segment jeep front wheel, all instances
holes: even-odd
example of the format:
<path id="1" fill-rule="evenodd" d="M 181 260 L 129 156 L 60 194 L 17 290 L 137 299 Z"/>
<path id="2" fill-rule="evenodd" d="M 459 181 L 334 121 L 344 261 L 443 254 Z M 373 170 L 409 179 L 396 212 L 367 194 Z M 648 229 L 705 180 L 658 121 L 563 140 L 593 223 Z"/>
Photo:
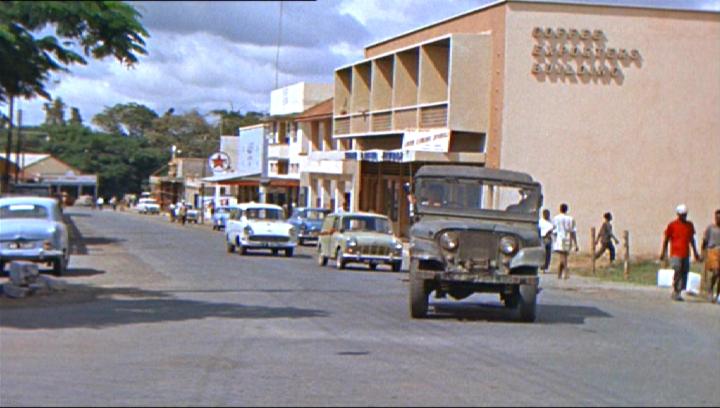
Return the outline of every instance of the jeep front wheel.
<path id="1" fill-rule="evenodd" d="M 519 302 L 518 307 L 521 321 L 528 322 L 534 322 L 536 319 L 536 303 L 537 287 L 533 285 L 520 285 L 518 292 Z"/>
<path id="2" fill-rule="evenodd" d="M 419 261 L 415 260 L 411 262 L 409 278 L 409 304 L 411 317 L 417 319 L 427 317 L 428 308 L 429 286 L 426 280 L 415 277 L 415 272 L 419 265 Z"/>

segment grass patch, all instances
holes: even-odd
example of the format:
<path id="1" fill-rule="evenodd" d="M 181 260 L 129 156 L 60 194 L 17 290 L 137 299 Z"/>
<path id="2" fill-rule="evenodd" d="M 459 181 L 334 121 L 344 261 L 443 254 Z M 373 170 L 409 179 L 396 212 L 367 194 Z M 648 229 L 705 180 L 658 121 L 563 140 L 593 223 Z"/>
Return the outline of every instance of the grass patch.
<path id="1" fill-rule="evenodd" d="M 621 282 L 625 282 L 644 285 L 657 286 L 657 273 L 658 269 L 665 268 L 655 259 L 633 259 L 630 263 L 629 267 L 630 271 L 627 281 L 624 276 L 624 265 L 622 260 L 617 260 L 613 266 L 608 265 L 607 255 L 596 262 L 596 272 L 593 276 L 590 255 L 577 255 L 573 254 L 570 259 L 571 277 L 573 274 L 588 277 L 594 277 L 604 281 Z M 703 263 L 691 262 L 691 271 L 702 275 L 703 267 Z M 557 272 L 557 266 L 555 265 L 553 271 Z"/>

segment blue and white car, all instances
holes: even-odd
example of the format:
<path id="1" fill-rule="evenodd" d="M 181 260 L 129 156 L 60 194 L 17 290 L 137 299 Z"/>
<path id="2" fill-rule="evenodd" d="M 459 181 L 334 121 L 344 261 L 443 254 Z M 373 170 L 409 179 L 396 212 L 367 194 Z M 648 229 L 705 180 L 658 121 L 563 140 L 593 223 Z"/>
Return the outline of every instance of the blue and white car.
<path id="1" fill-rule="evenodd" d="M 330 213 L 330 209 L 298 207 L 294 209 L 292 216 L 287 220 L 298 230 L 298 242 L 301 246 L 307 241 L 313 240 L 318 241 L 318 235 L 321 229 L 324 218 Z"/>
<path id="2" fill-rule="evenodd" d="M 226 230 L 226 223 L 233 209 L 237 209 L 237 206 L 221 206 L 216 208 L 212 216 L 212 224 L 213 230 Z"/>
<path id="3" fill-rule="evenodd" d="M 57 200 L 43 197 L 8 197 L 0 199 L 0 271 L 4 271 L 5 264 L 10 261 L 19 260 L 50 264 L 53 268 L 53 273 L 58 276 L 65 273 L 69 260 L 69 233 Z"/>
<path id="4" fill-rule="evenodd" d="M 262 249 L 271 250 L 273 255 L 277 255 L 280 250 L 284 251 L 286 256 L 291 257 L 297 244 L 297 231 L 293 226 L 285 221 L 284 209 L 278 205 L 255 203 L 244 203 L 237 206 L 231 213 L 226 225 L 226 242 L 227 252 L 232 253 L 237 249 L 242 255 L 246 254 L 248 249 Z"/>

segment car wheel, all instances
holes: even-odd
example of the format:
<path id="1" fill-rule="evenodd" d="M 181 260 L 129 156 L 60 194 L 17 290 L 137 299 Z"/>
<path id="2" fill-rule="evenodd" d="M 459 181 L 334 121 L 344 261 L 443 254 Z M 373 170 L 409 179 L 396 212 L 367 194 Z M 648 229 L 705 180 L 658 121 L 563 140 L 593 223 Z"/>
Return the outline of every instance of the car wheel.
<path id="1" fill-rule="evenodd" d="M 304 246 L 305 242 L 304 239 L 300 238 L 298 238 L 298 245 L 303 246 Z"/>
<path id="2" fill-rule="evenodd" d="M 279 252 L 277 249 L 273 249 L 272 251 L 272 255 L 275 256 L 277 256 Z"/>
<path id="3" fill-rule="evenodd" d="M 231 253 L 235 252 L 235 245 L 229 241 L 229 237 L 226 237 L 226 245 L 227 253 Z"/>
<path id="4" fill-rule="evenodd" d="M 400 262 L 396 262 L 391 265 L 393 273 L 394 272 L 399 272 L 401 269 L 402 263 Z"/>
<path id="5" fill-rule="evenodd" d="M 369 269 L 373 271 L 377 269 L 377 264 L 373 262 L 370 262 L 368 265 Z"/>
<path id="6" fill-rule="evenodd" d="M 335 265 L 337 269 L 345 269 L 346 263 L 342 256 L 341 249 L 337 248 L 336 252 L 335 261 L 336 265 Z"/>
<path id="7" fill-rule="evenodd" d="M 409 291 L 409 304 L 411 317 L 417 319 L 427 317 L 428 307 L 428 299 L 430 291 L 428 283 L 425 280 L 416 278 L 413 272 L 418 266 L 418 261 L 413 261 L 410 268 Z"/>
<path id="8" fill-rule="evenodd" d="M 534 322 L 536 319 L 536 303 L 537 287 L 533 285 L 520 285 L 518 293 L 519 297 L 519 303 L 518 308 L 520 316 L 520 320 L 524 322 Z"/>
<path id="9" fill-rule="evenodd" d="M 285 252 L 285 256 L 288 257 L 292 257 L 294 252 L 295 251 L 291 248 L 292 249 L 286 249 Z"/>
<path id="10" fill-rule="evenodd" d="M 0 276 L 5 276 L 5 267 L 6 261 L 0 261 Z"/>
<path id="11" fill-rule="evenodd" d="M 318 245 L 317 258 L 317 262 L 319 266 L 326 266 L 327 264 L 328 258 L 322 255 L 322 252 L 320 247 Z"/>
<path id="12" fill-rule="evenodd" d="M 239 251 L 240 255 L 247 255 L 247 248 L 243 246 L 240 242 L 238 237 L 236 237 L 236 245 Z"/>
<path id="13" fill-rule="evenodd" d="M 66 271 L 67 263 L 66 265 L 66 260 L 62 257 L 53 261 L 53 275 L 58 276 L 58 277 L 63 275 Z"/>

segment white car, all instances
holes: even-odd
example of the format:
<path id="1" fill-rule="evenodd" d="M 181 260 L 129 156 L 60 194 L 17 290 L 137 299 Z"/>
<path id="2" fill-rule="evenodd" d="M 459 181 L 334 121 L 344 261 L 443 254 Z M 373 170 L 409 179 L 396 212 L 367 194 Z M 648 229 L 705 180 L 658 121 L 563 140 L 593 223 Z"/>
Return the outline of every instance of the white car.
<path id="1" fill-rule="evenodd" d="M 227 251 L 231 253 L 238 249 L 241 254 L 246 254 L 248 249 L 270 249 L 275 256 L 282 249 L 287 257 L 291 257 L 297 244 L 297 231 L 291 224 L 286 222 L 283 208 L 277 205 L 257 203 L 245 203 L 233 208 L 226 224 L 226 239 Z"/>
<path id="2" fill-rule="evenodd" d="M 160 206 L 155 199 L 151 198 L 142 198 L 138 200 L 137 208 L 138 212 L 142 214 L 159 214 L 160 210 Z"/>

